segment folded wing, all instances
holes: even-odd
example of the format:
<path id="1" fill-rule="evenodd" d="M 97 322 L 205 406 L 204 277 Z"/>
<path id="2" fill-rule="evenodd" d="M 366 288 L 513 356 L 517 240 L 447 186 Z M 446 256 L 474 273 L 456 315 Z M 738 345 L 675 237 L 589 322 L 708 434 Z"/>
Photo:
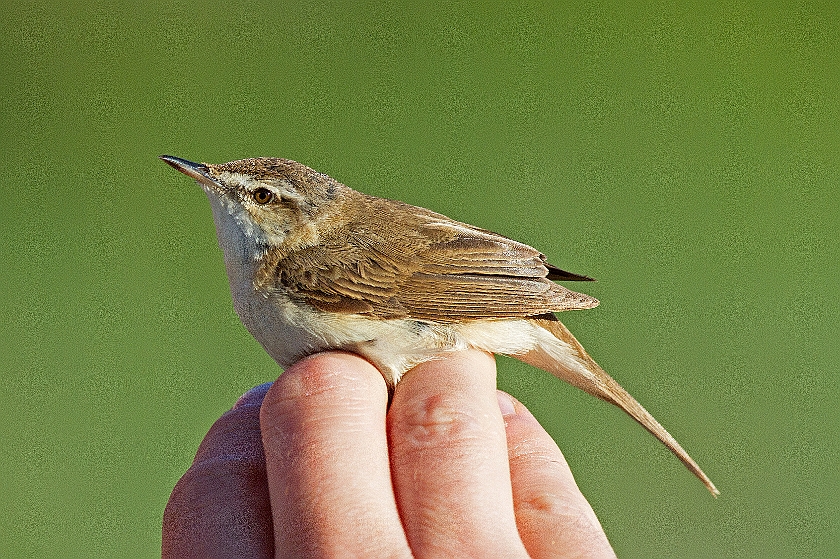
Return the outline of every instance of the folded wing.
<path id="1" fill-rule="evenodd" d="M 281 288 L 304 299 L 313 306 L 326 311 L 364 314 L 380 318 L 411 318 L 441 322 L 483 318 L 529 317 L 562 310 L 591 308 L 599 304 L 596 299 L 564 288 L 548 279 L 591 279 L 562 271 L 547 263 L 544 256 L 534 248 L 491 232 L 454 221 L 425 209 L 369 197 L 367 203 L 373 206 L 358 223 L 324 234 L 317 245 L 287 254 L 268 254 L 256 284 L 261 289 Z"/>

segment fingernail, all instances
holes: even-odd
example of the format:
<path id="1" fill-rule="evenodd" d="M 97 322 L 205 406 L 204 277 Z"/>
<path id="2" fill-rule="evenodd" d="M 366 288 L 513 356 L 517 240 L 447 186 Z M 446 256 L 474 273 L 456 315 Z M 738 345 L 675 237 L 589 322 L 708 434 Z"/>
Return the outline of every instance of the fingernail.
<path id="1" fill-rule="evenodd" d="M 498 404 L 501 412 L 503 416 L 512 415 L 516 413 L 514 403 L 511 397 L 505 393 L 497 390 L 497 394 Z"/>
<path id="2" fill-rule="evenodd" d="M 272 382 L 268 382 L 253 388 L 241 396 L 234 405 L 232 409 L 235 409 L 247 405 L 261 405 L 266 393 L 273 383 Z"/>

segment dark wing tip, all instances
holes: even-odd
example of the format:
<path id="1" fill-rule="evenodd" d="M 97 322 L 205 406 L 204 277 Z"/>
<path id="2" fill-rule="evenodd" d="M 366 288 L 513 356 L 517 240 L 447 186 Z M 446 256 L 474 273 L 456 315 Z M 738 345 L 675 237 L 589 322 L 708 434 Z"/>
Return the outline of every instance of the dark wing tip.
<path id="1" fill-rule="evenodd" d="M 547 266 L 548 272 L 547 279 L 555 281 L 597 281 L 593 278 L 588 276 L 573 273 L 562 270 L 550 264 L 545 263 L 546 268 Z"/>

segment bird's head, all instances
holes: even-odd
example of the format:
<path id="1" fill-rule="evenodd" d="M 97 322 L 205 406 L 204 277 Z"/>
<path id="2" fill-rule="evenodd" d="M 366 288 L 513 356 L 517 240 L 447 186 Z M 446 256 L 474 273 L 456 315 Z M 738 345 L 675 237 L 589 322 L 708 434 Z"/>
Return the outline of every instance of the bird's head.
<path id="1" fill-rule="evenodd" d="M 251 158 L 220 164 L 197 163 L 164 154 L 162 160 L 179 171 L 195 179 L 202 187 L 210 198 L 221 240 L 222 233 L 220 220 L 232 220 L 244 236 L 262 250 L 287 244 L 304 245 L 317 240 L 317 223 L 330 205 L 346 187 L 328 176 L 294 161 L 280 158 Z"/>

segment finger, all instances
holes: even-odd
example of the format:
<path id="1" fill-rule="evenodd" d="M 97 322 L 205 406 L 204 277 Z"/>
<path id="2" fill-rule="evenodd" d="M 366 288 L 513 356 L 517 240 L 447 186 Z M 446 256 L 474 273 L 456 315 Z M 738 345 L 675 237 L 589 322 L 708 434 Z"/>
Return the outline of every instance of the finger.
<path id="1" fill-rule="evenodd" d="M 398 514 L 391 484 L 385 423 L 388 396 L 384 380 L 375 368 L 360 357 L 346 353 L 332 352 L 307 358 L 286 370 L 268 392 L 262 406 L 261 421 L 273 515 L 276 557 L 389 557 L 410 556 Z"/>
<path id="2" fill-rule="evenodd" d="M 564 557 L 614 558 L 615 555 L 595 514 L 575 483 L 572 473 L 559 448 L 530 412 L 519 402 L 500 390 L 498 396 L 506 427 L 509 460 L 516 520 L 521 538 L 531 557 L 538 559 Z"/>
<path id="3" fill-rule="evenodd" d="M 248 392 L 213 425 L 201 444 L 192 465 L 175 486 L 164 513 L 163 524 L 162 554 L 164 558 L 186 558 L 243 557 L 268 558 L 274 556 L 272 523 L 259 422 L 259 408 L 268 385 L 263 385 Z"/>
<path id="4" fill-rule="evenodd" d="M 472 349 L 422 364 L 408 373 L 397 386 L 388 419 L 393 481 L 399 507 L 410 546 L 416 557 L 525 557 L 526 553 L 516 530 L 504 428 L 495 393 L 495 363 L 492 356 Z"/>

